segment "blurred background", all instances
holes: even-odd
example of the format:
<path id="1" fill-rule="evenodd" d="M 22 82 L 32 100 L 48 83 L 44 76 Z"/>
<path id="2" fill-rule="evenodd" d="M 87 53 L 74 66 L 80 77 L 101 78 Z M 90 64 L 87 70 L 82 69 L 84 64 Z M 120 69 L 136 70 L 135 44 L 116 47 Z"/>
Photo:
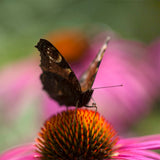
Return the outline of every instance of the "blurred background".
<path id="1" fill-rule="evenodd" d="M 111 89 L 102 89 L 102 91 L 96 91 L 94 98 L 97 104 L 101 104 L 98 108 L 102 114 L 105 109 L 104 118 L 111 120 L 111 122 L 121 134 L 127 136 L 132 135 L 138 135 L 140 136 L 160 133 L 160 113 L 159 100 L 160 94 L 159 89 L 160 85 L 159 81 L 160 61 L 160 0 L 121 0 L 117 1 L 107 0 L 80 0 L 45 0 L 47 1 L 40 0 L 36 1 L 26 0 L 21 1 L 17 0 L 2 0 L 0 3 L 0 142 L 0 152 L 1 152 L 13 146 L 33 141 L 44 121 L 51 113 L 55 113 L 65 108 L 52 103 L 45 93 L 43 93 L 39 78 L 41 72 L 39 66 L 39 53 L 34 47 L 40 38 L 47 38 L 57 47 L 73 67 L 73 69 L 78 77 L 90 63 L 105 39 L 106 35 L 110 35 L 112 39 L 108 51 L 110 55 L 105 57 L 103 62 L 99 70 L 97 79 L 95 83 L 95 87 L 120 84 L 124 84 L 123 88 Z M 104 100 L 98 98 L 99 94 Z M 128 115 L 123 120 L 124 115 Z"/>

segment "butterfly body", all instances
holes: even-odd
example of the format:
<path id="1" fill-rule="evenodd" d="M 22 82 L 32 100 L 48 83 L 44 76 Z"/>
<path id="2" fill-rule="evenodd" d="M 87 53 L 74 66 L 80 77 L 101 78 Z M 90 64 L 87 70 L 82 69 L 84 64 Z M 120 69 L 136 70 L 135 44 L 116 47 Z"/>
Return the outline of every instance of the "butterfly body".
<path id="1" fill-rule="evenodd" d="M 78 107 L 87 106 L 87 105 L 90 100 L 93 93 L 93 91 L 92 86 L 101 61 L 104 53 L 107 46 L 107 43 L 104 44 L 99 52 L 96 57 L 90 65 L 88 69 L 84 73 L 81 77 L 79 82 L 78 80 L 71 68 L 64 58 L 56 48 L 48 41 L 44 39 L 41 39 L 35 47 L 40 51 L 41 61 L 40 68 L 41 66 L 42 72 L 40 78 L 43 85 L 43 89 L 48 93 L 51 98 L 55 100 L 61 105 L 70 106 L 74 106 Z"/>

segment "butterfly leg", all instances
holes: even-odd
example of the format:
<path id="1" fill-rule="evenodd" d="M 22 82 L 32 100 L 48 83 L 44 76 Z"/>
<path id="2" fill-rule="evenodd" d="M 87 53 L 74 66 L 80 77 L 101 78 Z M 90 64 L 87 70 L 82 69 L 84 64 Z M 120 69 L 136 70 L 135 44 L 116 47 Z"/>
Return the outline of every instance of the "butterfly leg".
<path id="1" fill-rule="evenodd" d="M 95 108 L 96 109 L 95 112 L 93 119 L 95 118 L 97 111 L 97 106 L 95 102 L 93 102 L 91 106 L 86 105 L 86 107 L 91 108 Z"/>
<path id="2" fill-rule="evenodd" d="M 95 102 L 93 102 L 91 106 L 86 105 L 85 107 L 90 108 L 95 108 L 96 109 L 95 112 L 97 112 L 97 106 Z"/>
<path id="3" fill-rule="evenodd" d="M 76 104 L 76 107 L 74 117 L 73 124 L 75 122 L 77 111 L 78 106 L 79 102 L 79 99 Z"/>

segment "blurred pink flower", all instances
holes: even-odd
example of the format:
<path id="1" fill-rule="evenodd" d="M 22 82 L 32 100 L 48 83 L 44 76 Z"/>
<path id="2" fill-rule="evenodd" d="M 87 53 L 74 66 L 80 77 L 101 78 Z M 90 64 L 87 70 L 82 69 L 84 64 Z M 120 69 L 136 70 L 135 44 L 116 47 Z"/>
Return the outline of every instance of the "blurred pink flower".
<path id="1" fill-rule="evenodd" d="M 101 114 L 105 117 L 114 125 L 117 130 L 122 130 L 140 118 L 148 112 L 154 99 L 155 94 L 157 94 L 157 84 L 155 80 L 155 71 L 147 62 L 146 57 L 147 47 L 142 43 L 119 39 L 116 37 L 112 37 L 105 55 L 100 66 L 96 79 L 94 83 L 93 87 L 101 87 L 112 85 L 122 84 L 125 86 L 118 88 L 110 88 L 95 90 L 93 96 L 97 104 L 98 110 Z M 47 94 L 42 90 L 42 86 L 40 82 L 39 78 L 41 71 L 40 72 L 39 61 L 37 57 L 32 59 L 27 59 L 15 65 L 12 65 L 2 71 L 1 70 L 0 89 L 1 87 L 0 93 L 1 101 L 0 99 L 1 109 L 3 111 L 3 115 L 4 122 L 8 123 L 8 120 L 11 119 L 11 121 L 20 114 L 27 102 L 33 102 L 41 115 L 40 119 L 42 121 L 53 114 L 66 109 L 65 106 L 61 107 L 58 106 L 57 102 L 49 98 Z M 86 53 L 85 57 L 78 62 L 74 63 L 71 65 L 78 78 L 82 72 L 86 69 L 97 53 L 100 47 L 103 42 L 96 37 L 91 46 Z"/>
<path id="2" fill-rule="evenodd" d="M 37 106 L 40 107 L 36 109 L 40 110 L 45 109 L 44 112 L 46 109 L 48 113 L 49 111 L 50 110 L 46 108 L 48 106 L 52 106 L 48 103 L 50 103 L 50 99 L 46 94 L 46 93 L 42 91 L 42 88 L 41 83 L 39 78 L 40 76 L 41 71 L 39 67 L 39 63 L 37 58 L 29 58 L 12 65 L 8 66 L 1 71 L 0 88 L 1 86 L 0 94 L 1 100 L 0 98 L 1 110 L 3 111 L 3 115 L 1 116 L 5 115 L 7 121 L 10 120 L 14 120 L 15 116 L 19 115 L 22 111 L 24 106 L 31 107 L 25 103 L 32 102 Z M 53 106 L 57 106 L 57 108 L 59 108 L 54 101 L 51 100 Z M 55 107 L 53 113 L 57 113 L 55 112 L 62 110 L 60 109 L 58 110 L 57 111 Z M 42 108 L 44 100 L 46 107 Z M 46 118 L 45 116 L 44 119 Z"/>
<path id="3" fill-rule="evenodd" d="M 151 64 L 149 65 L 153 67 L 153 70 L 155 70 L 155 74 L 157 81 L 158 86 L 160 87 L 160 74 L 159 76 L 160 70 L 160 38 L 152 42 L 150 46 L 148 48 L 148 56 L 147 54 L 148 58 L 148 63 Z"/>

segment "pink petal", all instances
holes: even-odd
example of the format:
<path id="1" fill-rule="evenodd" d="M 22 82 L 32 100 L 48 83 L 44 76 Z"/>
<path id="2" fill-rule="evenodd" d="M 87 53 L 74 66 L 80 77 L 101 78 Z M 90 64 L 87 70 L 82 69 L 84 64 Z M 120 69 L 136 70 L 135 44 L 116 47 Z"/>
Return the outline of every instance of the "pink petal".
<path id="1" fill-rule="evenodd" d="M 37 158 L 35 158 L 37 154 L 37 153 L 34 152 L 35 148 L 33 144 L 27 144 L 29 145 L 20 146 L 7 151 L 0 156 L 0 160 L 33 160 Z"/>

